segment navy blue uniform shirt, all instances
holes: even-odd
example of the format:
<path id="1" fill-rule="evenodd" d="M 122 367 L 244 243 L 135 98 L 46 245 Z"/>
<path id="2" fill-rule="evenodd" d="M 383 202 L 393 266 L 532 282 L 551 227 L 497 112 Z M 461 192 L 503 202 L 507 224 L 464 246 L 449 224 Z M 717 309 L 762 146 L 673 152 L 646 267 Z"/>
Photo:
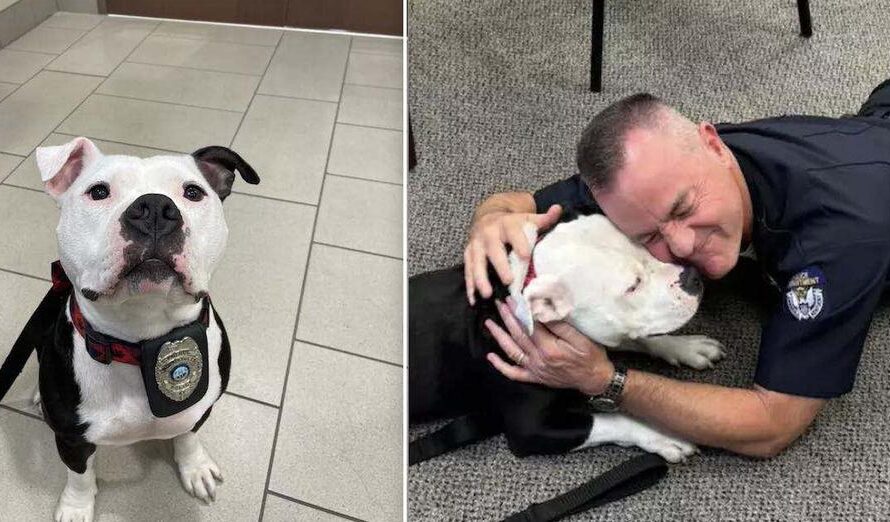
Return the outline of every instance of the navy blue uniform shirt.
<path id="1" fill-rule="evenodd" d="M 890 120 L 880 118 L 885 112 L 871 117 L 839 118 L 792 116 L 716 126 L 721 137 L 737 157 L 753 200 L 753 247 L 762 268 L 782 293 L 781 303 L 763 326 L 755 382 L 766 389 L 800 396 L 830 398 L 850 392 L 871 318 L 890 274 Z M 545 212 L 551 204 L 594 203 L 590 193 L 578 174 L 537 191 L 534 196 L 538 212 Z"/>

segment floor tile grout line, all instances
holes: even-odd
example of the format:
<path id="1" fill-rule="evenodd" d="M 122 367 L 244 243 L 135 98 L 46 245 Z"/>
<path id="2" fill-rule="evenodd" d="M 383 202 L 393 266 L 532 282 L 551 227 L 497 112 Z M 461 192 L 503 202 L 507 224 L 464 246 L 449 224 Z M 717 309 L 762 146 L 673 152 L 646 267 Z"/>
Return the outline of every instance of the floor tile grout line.
<path id="1" fill-rule="evenodd" d="M 246 73 L 238 71 L 215 69 L 199 67 L 195 67 L 157 63 L 138 61 L 126 59 L 124 62 L 133 64 L 148 65 L 177 68 L 178 69 L 189 69 L 199 71 L 222 73 L 245 76 L 255 77 L 262 77 L 262 74 L 258 74 Z"/>
<path id="2" fill-rule="evenodd" d="M 0 50 L 6 50 L 12 52 L 28 53 L 35 54 L 41 54 L 41 55 L 57 57 L 61 54 L 49 53 L 47 52 L 28 50 L 11 48 L 7 47 L 0 48 Z"/>
<path id="3" fill-rule="evenodd" d="M 306 502 L 284 494 L 269 490 L 268 493 L 283 500 L 284 500 L 317 510 L 349 520 L 357 522 L 364 522 L 364 520 L 341 513 L 318 505 Z"/>
<path id="4" fill-rule="evenodd" d="M 347 82 L 346 85 L 364 87 L 384 89 L 402 91 L 402 87 L 393 87 L 377 85 L 365 84 L 361 84 L 357 83 Z"/>
<path id="5" fill-rule="evenodd" d="M 94 94 L 98 96 L 104 96 L 139 101 L 154 103 L 158 103 L 175 106 L 212 110 L 241 114 L 246 113 L 246 107 L 244 111 L 231 109 L 225 109 L 214 107 L 203 106 L 153 99 L 134 97 L 136 96 L 127 96 L 116 94 L 112 94 L 101 92 L 95 92 Z M 110 79 L 110 75 L 107 77 L 102 77 L 106 79 Z"/>
<path id="6" fill-rule="evenodd" d="M 403 185 L 402 183 L 375 179 L 365 178 L 351 175 L 339 174 L 337 173 L 327 172 L 324 174 L 328 175 L 341 178 L 377 183 L 402 187 Z"/>
<path id="7" fill-rule="evenodd" d="M 66 136 L 75 137 L 83 136 L 92 139 L 99 140 L 120 145 L 137 147 L 149 149 L 160 152 L 171 154 L 185 154 L 185 153 L 178 151 L 156 147 L 120 141 L 82 134 L 74 134 L 67 132 L 54 131 L 52 134 L 58 134 Z"/>
<path id="8" fill-rule="evenodd" d="M 294 341 L 335 352 L 360 358 L 384 364 L 405 370 L 405 365 L 370 356 L 346 350 L 324 345 L 296 337 Z"/>
<path id="9" fill-rule="evenodd" d="M 50 68 L 53 62 L 51 62 L 44 66 L 42 70 L 52 72 L 83 76 L 94 77 L 98 78 L 107 79 L 107 77 L 99 74 L 86 73 L 82 72 L 72 72 L 67 70 L 57 69 Z"/>
<path id="10" fill-rule="evenodd" d="M 41 422 L 45 422 L 43 418 L 34 414 L 20 410 L 16 408 L 9 406 L 5 404 L 0 404 L 0 408 L 8 411 L 22 415 Z"/>
<path id="11" fill-rule="evenodd" d="M 17 163 L 15 167 L 10 170 L 10 172 L 1 179 L 0 180 L 0 184 L 4 184 L 4 182 L 12 176 L 24 162 L 25 161 L 27 160 L 28 156 L 25 156 Z M 18 155 L 14 156 L 18 157 Z"/>
<path id="12" fill-rule="evenodd" d="M 345 125 L 355 127 L 383 130 L 402 133 L 404 132 L 401 128 L 397 129 L 370 125 L 360 124 L 345 122 L 337 122 L 338 125 Z"/>
<path id="13" fill-rule="evenodd" d="M 252 402 L 269 407 L 276 409 L 278 409 L 278 406 L 261 400 L 252 398 L 244 395 L 233 392 L 227 390 L 223 393 L 240 399 Z"/>
<path id="14" fill-rule="evenodd" d="M 281 98 L 299 100 L 325 103 L 332 104 L 339 104 L 338 101 L 325 100 L 313 98 L 301 97 L 267 93 L 257 92 L 256 95 L 259 96 L 263 96 Z"/>
<path id="15" fill-rule="evenodd" d="M 235 130 L 229 144 L 229 148 L 232 147 L 245 120 L 248 113 L 256 98 L 260 86 L 271 65 L 271 64 L 283 38 L 279 37 L 279 39 L 274 47 L 262 74 L 257 82 L 252 95 L 243 113 L 238 125 Z"/>
<path id="16" fill-rule="evenodd" d="M 268 495 L 276 451 L 278 437 L 285 404 L 287 388 L 289 380 L 294 351 L 295 343 L 291 341 L 291 345 L 286 366 L 285 377 L 282 387 L 281 398 L 267 473 L 259 517 L 259 522 L 263 522 L 265 508 Z M 314 216 L 307 256 L 302 278 L 300 292 L 291 340 L 296 338 L 305 295 L 309 270 L 320 211 L 321 196 Z M 339 112 L 348 61 L 348 59 L 344 62 L 340 92 L 333 122 L 336 122 Z M 328 170 L 331 149 L 336 123 L 331 128 L 324 173 Z M 326 176 L 323 176 L 319 194 L 323 194 Z M 347 55 L 352 46 L 353 39 L 350 35 Z"/>
<path id="17" fill-rule="evenodd" d="M 259 44 L 251 43 L 226 41 L 202 37 L 195 37 L 191 36 L 156 32 L 163 25 L 163 21 L 152 32 L 151 36 L 155 36 L 194 41 L 200 41 L 210 43 L 216 43 L 234 45 L 239 45 L 255 47 L 270 48 L 277 47 L 277 41 L 275 45 Z M 178 20 L 169 19 L 172 21 L 180 21 Z M 279 35 L 279 41 L 282 39 Z"/>
<path id="18" fill-rule="evenodd" d="M 278 198 L 267 196 L 248 193 L 233 190 L 232 193 L 247 197 L 263 199 L 308 207 L 317 208 L 317 205 L 309 203 Z M 7 177 L 0 181 L 0 185 L 7 187 L 31 191 L 34 192 L 43 193 L 43 190 L 16 184 L 7 181 L 18 168 L 18 165 Z M 26 157 L 18 164 L 20 165 L 28 158 Z M 183 153 L 175 152 L 175 154 L 185 154 Z M 123 144 L 127 146 L 131 144 Z"/>
<path id="19" fill-rule="evenodd" d="M 9 48 L 14 42 L 12 42 L 4 48 L 15 51 L 20 51 L 54 55 L 57 58 L 63 54 L 82 39 L 85 36 L 93 30 L 85 30 L 87 31 L 76 29 L 54 28 L 55 29 L 61 29 L 80 32 L 82 33 L 79 37 L 74 40 L 58 53 L 50 53 L 39 51 L 30 51 L 25 49 Z M 39 27 L 39 24 L 15 40 L 17 41 L 35 29 Z"/>
<path id="20" fill-rule="evenodd" d="M 0 267 L 0 272 L 3 272 L 24 277 L 48 283 L 53 283 L 50 279 L 37 276 L 13 270 Z"/>
<path id="21" fill-rule="evenodd" d="M 325 242 L 316 240 L 313 240 L 312 243 L 320 245 L 327 247 L 350 251 L 352 252 L 370 255 L 379 257 L 386 258 L 398 261 L 403 261 L 403 258 L 386 254 L 359 249 Z"/>
<path id="22" fill-rule="evenodd" d="M 397 53 L 393 53 L 377 51 L 359 50 L 353 50 L 352 53 L 359 54 L 367 55 L 384 56 L 388 56 L 402 58 L 401 52 Z"/>

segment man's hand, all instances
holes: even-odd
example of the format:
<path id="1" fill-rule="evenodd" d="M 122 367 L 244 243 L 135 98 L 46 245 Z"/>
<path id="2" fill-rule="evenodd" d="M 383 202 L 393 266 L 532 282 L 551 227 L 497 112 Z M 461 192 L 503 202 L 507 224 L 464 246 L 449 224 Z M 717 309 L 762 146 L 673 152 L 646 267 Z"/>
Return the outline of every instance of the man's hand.
<path id="1" fill-rule="evenodd" d="M 615 370 L 604 349 L 564 322 L 556 322 L 545 325 L 536 322 L 533 335 L 529 337 L 518 323 L 510 308 L 498 301 L 497 306 L 509 334 L 491 320 L 487 320 L 485 324 L 503 350 L 517 365 L 509 364 L 493 353 L 488 354 L 488 360 L 497 370 L 510 379 L 523 382 L 536 383 L 555 388 L 574 388 L 588 395 L 598 395 L 604 392 Z M 515 306 L 511 299 L 511 307 Z"/>
<path id="2" fill-rule="evenodd" d="M 486 212 L 478 211 L 470 232 L 469 239 L 464 254 L 465 281 L 468 300 L 471 305 L 475 304 L 475 292 L 478 291 L 482 297 L 487 298 L 492 295 L 493 290 L 488 277 L 487 264 L 490 260 L 502 282 L 507 285 L 513 282 L 505 245 L 509 244 L 517 255 L 526 260 L 530 257 L 533 245 L 529 245 L 522 227 L 527 223 L 533 223 L 540 232 L 556 224 L 563 209 L 558 205 L 552 205 L 545 214 L 539 214 L 498 210 Z"/>

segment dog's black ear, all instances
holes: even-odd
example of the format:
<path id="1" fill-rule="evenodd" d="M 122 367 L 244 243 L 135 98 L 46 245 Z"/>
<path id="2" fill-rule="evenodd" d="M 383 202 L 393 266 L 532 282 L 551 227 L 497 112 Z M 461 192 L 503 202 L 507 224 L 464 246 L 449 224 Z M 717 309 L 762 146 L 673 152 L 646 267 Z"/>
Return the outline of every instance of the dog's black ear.
<path id="1" fill-rule="evenodd" d="M 231 188 L 234 182 L 235 176 L 234 172 L 237 171 L 248 184 L 257 184 L 261 181 L 254 169 L 238 154 L 229 148 L 221 146 L 210 146 L 199 149 L 191 154 L 195 161 L 198 168 L 222 201 L 231 193 Z"/>

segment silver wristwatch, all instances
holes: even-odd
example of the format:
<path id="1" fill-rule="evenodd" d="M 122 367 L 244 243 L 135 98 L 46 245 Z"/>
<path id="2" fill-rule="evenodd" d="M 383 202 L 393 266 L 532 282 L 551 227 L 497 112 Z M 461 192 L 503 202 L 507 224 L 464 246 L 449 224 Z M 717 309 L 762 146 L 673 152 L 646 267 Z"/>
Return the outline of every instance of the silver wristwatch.
<path id="1" fill-rule="evenodd" d="M 605 413 L 616 412 L 619 408 L 622 394 L 627 377 L 627 370 L 623 365 L 614 364 L 614 373 L 610 382 L 605 391 L 599 395 L 591 396 L 588 400 L 588 405 L 592 411 L 596 412 Z"/>

